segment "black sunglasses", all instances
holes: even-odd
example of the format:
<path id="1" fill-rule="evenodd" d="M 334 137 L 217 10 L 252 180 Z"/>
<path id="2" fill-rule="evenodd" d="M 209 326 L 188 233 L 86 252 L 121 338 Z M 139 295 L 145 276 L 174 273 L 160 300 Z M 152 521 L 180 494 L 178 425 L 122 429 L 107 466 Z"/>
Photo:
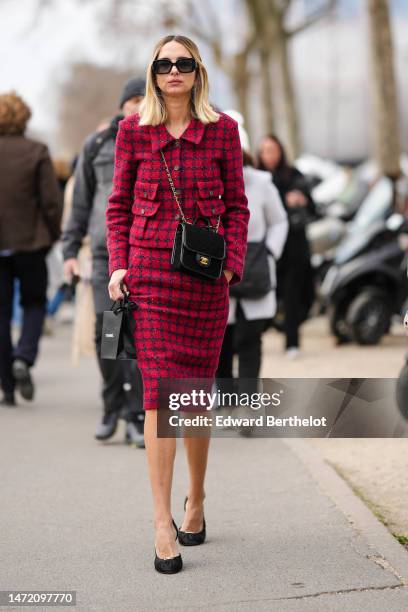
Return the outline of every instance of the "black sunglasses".
<path id="1" fill-rule="evenodd" d="M 194 71 L 197 67 L 196 62 L 194 58 L 180 58 L 175 62 L 170 61 L 172 60 L 166 59 L 158 59 L 153 62 L 153 70 L 155 74 L 169 74 L 171 71 L 173 66 L 176 66 L 177 70 L 181 73 L 190 73 Z"/>

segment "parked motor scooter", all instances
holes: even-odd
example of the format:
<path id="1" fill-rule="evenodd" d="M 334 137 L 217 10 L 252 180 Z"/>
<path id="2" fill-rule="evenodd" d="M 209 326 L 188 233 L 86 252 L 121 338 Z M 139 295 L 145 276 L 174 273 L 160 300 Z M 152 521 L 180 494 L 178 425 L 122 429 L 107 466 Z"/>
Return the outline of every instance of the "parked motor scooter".
<path id="1" fill-rule="evenodd" d="M 362 219 L 368 218 L 364 211 L 373 211 L 380 218 L 384 218 L 392 201 L 392 186 L 389 190 L 389 193 L 385 193 L 383 178 L 376 180 L 368 162 L 353 170 L 349 185 L 339 199 L 325 207 L 325 216 L 320 219 L 309 224 L 307 228 L 307 235 L 311 248 L 312 255 L 311 260 L 317 287 L 321 285 L 336 256 L 336 250 L 340 244 L 352 231 L 351 220 L 361 207 L 363 211 Z M 324 307 L 320 303 L 320 312 L 324 312 Z M 361 227 L 361 217 L 358 225 Z M 388 183 L 385 190 L 388 191 Z M 381 207 L 385 202 L 385 208 Z"/>
<path id="2" fill-rule="evenodd" d="M 354 341 L 360 344 L 377 344 L 383 335 L 389 331 L 393 315 L 397 314 L 402 318 L 407 307 L 408 285 L 406 270 L 407 254 L 397 237 L 408 233 L 408 218 L 400 214 L 392 213 L 392 185 L 388 178 L 382 177 L 380 186 L 384 191 L 384 198 L 377 198 L 377 209 L 367 199 L 350 226 L 347 236 L 338 247 L 333 265 L 329 268 L 320 288 L 321 299 L 328 313 L 331 332 L 336 336 L 338 343 Z"/>

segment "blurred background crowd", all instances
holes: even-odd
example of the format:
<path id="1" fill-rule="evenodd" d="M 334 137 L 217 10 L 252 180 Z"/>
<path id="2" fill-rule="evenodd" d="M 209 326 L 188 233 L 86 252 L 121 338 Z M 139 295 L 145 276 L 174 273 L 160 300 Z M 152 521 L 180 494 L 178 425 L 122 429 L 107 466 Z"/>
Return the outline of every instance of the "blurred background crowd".
<path id="1" fill-rule="evenodd" d="M 196 40 L 209 72 L 211 103 L 238 121 L 243 152 L 244 176 L 251 214 L 248 242 L 265 244 L 269 280 L 262 290 L 254 290 L 257 253 L 246 271 L 247 285 L 231 293 L 230 315 L 217 377 L 251 379 L 259 377 L 262 361 L 262 335 L 269 329 L 281 334 L 285 359 L 302 359 L 301 325 L 313 316 L 326 316 L 328 333 L 336 344 L 376 345 L 402 321 L 408 308 L 408 142 L 407 85 L 403 78 L 408 58 L 408 5 L 402 0 L 228 0 L 201 3 L 196 0 L 81 0 L 21 0 L 18 11 L 13 0 L 0 0 L 3 55 L 9 57 L 0 76 L 0 374 L 4 406 L 16 404 L 16 389 L 26 401 L 34 398 L 35 387 L 30 371 L 36 360 L 41 334 L 54 334 L 63 321 L 72 324 L 72 361 L 77 362 L 82 354 L 97 356 L 102 383 L 103 412 L 94 435 L 101 441 L 114 435 L 119 417 L 126 420 L 126 441 L 143 447 L 142 385 L 134 362 L 109 362 L 99 358 L 103 311 L 109 308 L 104 214 L 113 176 L 114 148 L 119 119 L 136 112 L 144 94 L 145 65 L 155 41 L 164 33 L 180 32 Z M 397 392 L 400 407 L 408 413 L 407 366 L 401 363 L 402 372 Z"/>

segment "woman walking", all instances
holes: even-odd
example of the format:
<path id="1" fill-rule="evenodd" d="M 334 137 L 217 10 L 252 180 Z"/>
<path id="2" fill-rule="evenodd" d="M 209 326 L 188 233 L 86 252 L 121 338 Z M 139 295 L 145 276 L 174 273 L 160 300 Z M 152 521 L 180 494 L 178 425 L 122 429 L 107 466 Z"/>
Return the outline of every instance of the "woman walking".
<path id="1" fill-rule="evenodd" d="M 37 359 L 46 311 L 48 275 L 46 257 L 52 246 L 59 239 L 62 210 L 62 197 L 47 146 L 24 135 L 32 112 L 23 99 L 14 92 L 0 95 L 0 309 L 0 382 L 4 397 L 0 399 L 0 404 L 9 407 L 16 406 L 15 388 L 25 400 L 32 401 L 36 392 L 30 371 Z M 13 347 L 11 326 L 15 285 L 15 280 L 19 281 L 20 301 L 23 311 L 23 317 L 20 335 L 17 344 Z"/>
<path id="2" fill-rule="evenodd" d="M 171 490 L 176 438 L 157 438 L 157 415 L 160 378 L 214 378 L 228 317 L 228 285 L 240 282 L 244 262 L 249 214 L 244 188 L 241 151 L 237 123 L 222 113 L 217 113 L 208 103 L 208 76 L 195 43 L 184 36 L 167 36 L 158 42 L 147 70 L 146 95 L 139 113 L 120 122 L 116 145 L 115 175 L 107 212 L 107 237 L 111 278 L 108 289 L 112 300 L 122 299 L 124 290 L 137 305 L 135 313 L 135 345 L 144 387 L 145 439 L 155 516 L 155 569 L 164 574 L 181 571 L 182 561 L 175 537 L 185 546 L 204 543 L 206 532 L 203 503 L 205 496 L 204 482 L 210 438 L 184 438 L 190 479 L 183 521 L 178 532 L 171 513 Z M 174 269 L 171 265 L 171 254 L 175 232 L 182 214 L 189 224 L 200 215 L 225 238 L 226 255 L 220 277 L 213 282 Z"/>
<path id="3" fill-rule="evenodd" d="M 230 292 L 230 300 L 228 324 L 224 339 L 216 378 L 227 380 L 219 383 L 221 387 L 233 380 L 233 355 L 238 354 L 238 381 L 239 393 L 257 393 L 257 380 L 261 368 L 262 350 L 262 335 L 265 329 L 265 321 L 275 315 L 276 307 L 276 274 L 275 263 L 281 256 L 288 233 L 288 223 L 287 216 L 277 189 L 270 180 L 270 174 L 255 168 L 249 145 L 249 139 L 243 125 L 243 117 L 235 111 L 225 111 L 238 121 L 244 167 L 243 171 L 245 188 L 250 212 L 250 219 L 248 229 L 248 251 L 243 284 L 237 287 L 236 296 L 233 287 Z M 264 267 L 266 271 L 266 278 L 271 280 L 262 288 L 259 281 L 259 267 Z M 264 255 L 251 262 L 250 251 L 251 247 Z M 250 429 L 242 429 L 240 433 L 247 434 Z M 260 244 L 265 246 L 260 251 Z M 225 389 L 230 392 L 234 389 Z"/>
<path id="4" fill-rule="evenodd" d="M 291 359 L 298 357 L 300 341 L 299 332 L 301 323 L 307 318 L 308 312 L 314 300 L 314 288 L 313 271 L 310 261 L 310 249 L 306 234 L 306 224 L 316 213 L 315 206 L 304 177 L 296 168 L 289 165 L 283 145 L 275 135 L 267 135 L 261 143 L 259 154 L 259 168 L 268 171 L 272 174 L 272 179 L 278 190 L 288 215 L 289 221 L 289 230 L 282 256 L 277 267 L 278 275 L 278 294 L 282 295 L 284 314 L 284 330 L 286 338 L 286 356 Z"/>

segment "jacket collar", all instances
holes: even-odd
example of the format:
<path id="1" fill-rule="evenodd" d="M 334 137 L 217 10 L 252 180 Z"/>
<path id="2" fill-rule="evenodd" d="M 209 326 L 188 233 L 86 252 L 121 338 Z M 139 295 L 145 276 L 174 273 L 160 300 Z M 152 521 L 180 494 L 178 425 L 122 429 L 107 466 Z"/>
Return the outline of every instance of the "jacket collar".
<path id="1" fill-rule="evenodd" d="M 110 125 L 109 127 L 116 133 L 117 133 L 119 126 L 119 122 L 124 119 L 124 115 L 122 114 L 118 114 L 111 120 Z"/>
<path id="2" fill-rule="evenodd" d="M 164 124 L 160 124 L 157 126 L 150 126 L 150 131 L 152 151 L 156 152 L 164 148 L 167 144 L 176 140 L 168 131 Z M 193 117 L 186 129 L 180 137 L 182 139 L 186 140 L 195 144 L 199 144 L 201 142 L 205 129 L 205 125 L 199 120 Z"/>

